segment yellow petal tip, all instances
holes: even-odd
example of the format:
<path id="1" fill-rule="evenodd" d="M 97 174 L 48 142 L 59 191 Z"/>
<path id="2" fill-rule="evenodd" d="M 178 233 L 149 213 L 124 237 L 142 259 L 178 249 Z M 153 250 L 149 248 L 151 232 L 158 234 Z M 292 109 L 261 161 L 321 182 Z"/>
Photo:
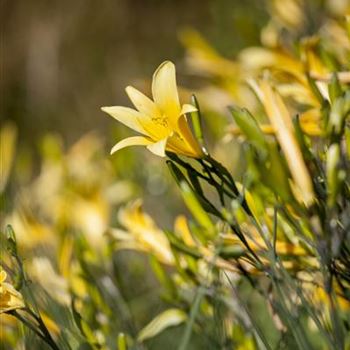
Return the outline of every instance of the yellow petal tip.
<path id="1" fill-rule="evenodd" d="M 111 108 L 109 107 L 105 106 L 100 108 L 103 112 L 108 113 L 108 110 Z"/>

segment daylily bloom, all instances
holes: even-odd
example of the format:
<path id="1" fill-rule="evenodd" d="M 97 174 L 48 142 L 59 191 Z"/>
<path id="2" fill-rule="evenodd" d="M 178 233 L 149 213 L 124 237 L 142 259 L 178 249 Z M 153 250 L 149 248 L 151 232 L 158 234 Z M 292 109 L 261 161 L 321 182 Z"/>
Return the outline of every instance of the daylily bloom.
<path id="1" fill-rule="evenodd" d="M 194 137 L 187 122 L 186 113 L 195 112 L 196 108 L 189 104 L 180 105 L 176 83 L 175 67 L 173 63 L 169 61 L 164 61 L 158 68 L 153 75 L 152 86 L 153 101 L 142 93 L 129 85 L 126 89 L 126 92 L 135 106 L 137 110 L 131 108 L 119 106 L 106 107 L 102 107 L 102 110 L 130 128 L 131 128 L 143 135 L 130 137 L 118 142 L 111 151 L 111 154 L 125 147 L 136 145 L 146 146 L 151 152 L 159 156 L 165 157 L 165 150 L 190 157 L 199 158 L 204 155 L 198 143 Z"/>
<path id="2" fill-rule="evenodd" d="M 5 313 L 9 311 L 17 309 L 24 308 L 25 306 L 22 295 L 10 284 L 6 282 L 5 281 L 7 277 L 6 271 L 2 270 L 0 272 L 0 314 Z"/>

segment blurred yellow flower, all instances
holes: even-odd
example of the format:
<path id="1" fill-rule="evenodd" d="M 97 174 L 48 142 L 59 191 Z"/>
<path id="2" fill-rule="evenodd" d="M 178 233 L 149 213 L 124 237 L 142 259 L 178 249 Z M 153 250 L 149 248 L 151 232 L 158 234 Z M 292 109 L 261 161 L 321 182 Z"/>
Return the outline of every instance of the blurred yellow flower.
<path id="1" fill-rule="evenodd" d="M 11 223 L 16 233 L 16 236 L 20 246 L 26 249 L 29 249 L 41 244 L 49 245 L 53 245 L 57 243 L 57 238 L 51 226 L 41 222 L 38 218 L 33 215 L 28 208 L 23 203 L 19 203 L 17 211 L 15 211 L 5 218 L 7 222 Z M 20 199 L 23 200 L 24 196 Z"/>
<path id="2" fill-rule="evenodd" d="M 82 198 L 77 198 L 74 202 L 74 204 L 71 209 L 71 213 L 73 221 L 73 226 L 82 231 L 89 242 L 93 245 L 95 249 L 102 247 L 103 243 L 103 234 L 106 230 L 108 226 L 110 208 L 102 196 L 99 196 L 98 194 L 86 200 Z"/>
<path id="3" fill-rule="evenodd" d="M 281 0 L 274 0 L 269 2 L 273 18 L 277 19 L 280 23 L 288 28 L 293 29 L 298 29 L 302 27 L 306 20 L 303 7 L 305 4 L 303 0 L 287 0 L 289 1 Z"/>
<path id="4" fill-rule="evenodd" d="M 69 287 L 66 279 L 58 274 L 54 269 L 50 260 L 46 257 L 34 257 L 29 266 L 30 276 L 34 279 L 39 282 L 42 288 L 54 299 L 58 302 L 64 305 L 70 305 L 71 299 L 68 290 Z"/>
<path id="5" fill-rule="evenodd" d="M 9 311 L 17 309 L 24 308 L 25 306 L 22 295 L 10 284 L 5 282 L 7 275 L 5 271 L 1 269 L 0 274 L 0 314 L 5 313 Z"/>
<path id="6" fill-rule="evenodd" d="M 53 247 L 59 246 L 63 235 L 58 234 L 64 230 L 68 230 L 83 234 L 87 239 L 90 245 L 96 248 L 101 248 L 103 244 L 103 235 L 109 224 L 111 206 L 124 202 L 132 195 L 133 187 L 130 181 L 116 181 L 110 164 L 103 156 L 104 152 L 102 140 L 96 133 L 89 133 L 81 138 L 71 146 L 67 152 L 64 151 L 60 138 L 47 134 L 43 142 L 44 155 L 42 162 L 40 172 L 31 182 L 18 187 L 18 192 L 14 198 L 13 211 L 5 214 L 4 221 L 12 225 L 18 239 L 18 245 L 26 250 L 41 245 Z M 54 156 L 49 154 L 55 150 Z"/>
<path id="7" fill-rule="evenodd" d="M 148 252 L 153 254 L 162 262 L 169 265 L 174 265 L 174 258 L 168 241 L 164 233 L 155 223 L 149 215 L 142 210 L 142 200 L 137 200 L 126 207 L 120 210 L 118 215 L 119 221 L 126 229 L 127 231 L 120 229 L 113 229 L 110 231 L 113 237 L 117 240 L 119 249 L 133 249 Z"/>
<path id="8" fill-rule="evenodd" d="M 145 136 L 135 136 L 127 138 L 119 142 L 112 148 L 111 154 L 125 147 L 136 145 L 146 146 L 151 152 L 159 156 L 165 157 L 165 150 L 190 157 L 199 158 L 203 156 L 203 152 L 194 137 L 188 124 L 186 117 L 186 113 L 197 111 L 195 107 L 189 104 L 180 105 L 176 83 L 175 65 L 169 61 L 164 61 L 158 68 L 153 75 L 152 88 L 153 101 L 142 93 L 129 85 L 126 89 L 127 94 L 137 110 L 131 108 L 119 106 L 106 107 L 102 107 L 102 110 L 130 128 L 131 128 Z"/>

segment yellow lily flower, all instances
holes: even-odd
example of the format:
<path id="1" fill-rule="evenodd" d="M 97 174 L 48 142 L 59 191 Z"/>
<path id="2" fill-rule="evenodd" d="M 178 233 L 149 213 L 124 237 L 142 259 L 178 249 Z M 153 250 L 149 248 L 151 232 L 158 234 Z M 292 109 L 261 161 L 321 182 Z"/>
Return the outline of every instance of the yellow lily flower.
<path id="1" fill-rule="evenodd" d="M 146 146 L 151 152 L 159 156 L 165 157 L 165 150 L 190 157 L 199 158 L 204 155 L 198 143 L 192 134 L 191 130 L 187 122 L 186 113 L 195 112 L 196 108 L 189 104 L 180 105 L 176 83 L 175 65 L 169 61 L 164 61 L 158 68 L 153 75 L 152 88 L 153 101 L 142 93 L 129 85 L 126 89 L 126 92 L 135 106 L 137 110 L 131 108 L 119 106 L 106 107 L 102 107 L 102 110 L 130 128 L 142 134 L 144 136 L 135 136 L 127 138 L 117 143 L 111 150 L 111 154 L 125 147 L 136 145 Z"/>
<path id="2" fill-rule="evenodd" d="M 5 282 L 7 275 L 5 271 L 1 269 L 0 274 L 0 314 L 5 313 L 9 311 L 17 309 L 24 308 L 25 306 L 22 295 L 10 284 Z"/>

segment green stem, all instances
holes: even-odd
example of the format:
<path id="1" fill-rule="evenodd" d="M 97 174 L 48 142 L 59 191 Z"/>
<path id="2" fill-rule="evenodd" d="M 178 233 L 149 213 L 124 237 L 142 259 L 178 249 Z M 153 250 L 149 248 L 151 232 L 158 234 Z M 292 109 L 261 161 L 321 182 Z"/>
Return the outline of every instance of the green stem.
<path id="1" fill-rule="evenodd" d="M 185 350 L 189 347 L 188 346 L 191 336 L 193 327 L 197 314 L 199 310 L 199 307 L 203 297 L 205 294 L 205 288 L 202 286 L 200 286 L 193 302 L 190 312 L 189 318 L 187 322 L 185 331 L 180 344 L 178 348 L 178 350 Z"/>
<path id="2" fill-rule="evenodd" d="M 209 155 L 208 155 L 201 161 L 206 160 L 210 165 L 210 170 L 222 180 L 232 192 L 233 198 L 241 198 L 241 204 L 246 213 L 250 216 L 252 216 L 252 213 L 243 195 L 239 192 L 234 180 L 231 174 L 230 173 L 224 166 Z"/>
<path id="3" fill-rule="evenodd" d="M 248 317 L 255 330 L 257 336 L 264 345 L 266 349 L 272 349 L 268 343 L 267 339 L 266 338 L 261 329 L 257 323 L 254 317 L 251 313 L 247 305 L 239 298 L 239 294 L 236 288 L 233 284 L 231 280 L 225 271 L 223 271 L 224 274 L 231 288 L 234 293 L 237 300 L 239 300 L 240 304 Z"/>
<path id="4" fill-rule="evenodd" d="M 13 315 L 15 317 L 19 320 L 34 333 L 41 339 L 51 346 L 51 345 L 46 338 L 45 335 L 40 332 L 32 323 L 22 316 L 15 310 L 14 311 L 10 311 L 9 314 Z"/>
<path id="5" fill-rule="evenodd" d="M 41 314 L 36 314 L 28 307 L 23 310 L 25 311 L 35 319 L 38 323 L 41 330 L 42 331 L 45 338 L 45 341 L 55 350 L 59 350 L 59 348 L 53 339 L 50 333 L 42 319 L 40 315 Z"/>

